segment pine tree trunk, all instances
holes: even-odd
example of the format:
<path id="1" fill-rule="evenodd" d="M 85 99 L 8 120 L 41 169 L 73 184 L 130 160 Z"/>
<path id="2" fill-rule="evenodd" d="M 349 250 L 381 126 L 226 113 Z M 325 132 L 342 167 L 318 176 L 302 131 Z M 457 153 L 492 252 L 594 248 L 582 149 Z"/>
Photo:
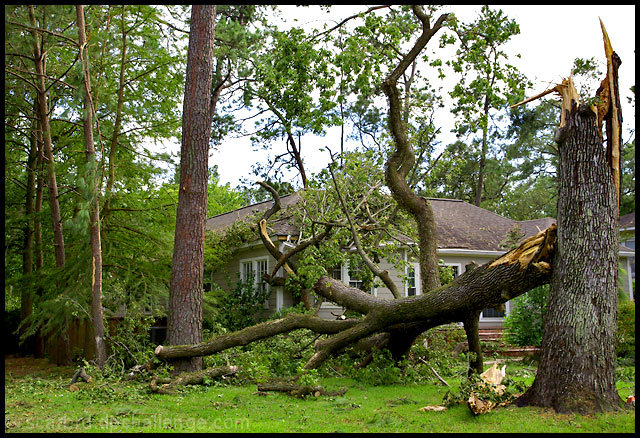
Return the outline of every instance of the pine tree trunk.
<path id="1" fill-rule="evenodd" d="M 58 199 L 58 191 L 55 170 L 49 121 L 46 88 L 44 79 L 45 75 L 45 70 L 42 49 L 39 42 L 40 38 L 37 31 L 32 31 L 34 39 L 34 60 L 36 72 L 38 79 L 38 116 L 43 137 L 45 158 L 48 162 L 47 165 L 49 199 L 54 235 L 54 241 L 56 264 L 58 268 L 63 267 L 65 263 L 65 255 L 64 240 L 62 230 L 62 224 Z M 34 9 L 31 4 L 29 7 L 29 14 L 32 27 L 37 28 Z"/>
<path id="2" fill-rule="evenodd" d="M 94 143 L 92 121 L 93 108 L 91 92 L 87 43 L 85 32 L 84 5 L 76 5 L 77 23 L 80 48 L 80 56 L 83 64 L 84 86 L 84 121 L 83 126 L 84 130 L 86 163 L 87 167 L 94 165 L 93 171 L 88 174 L 92 177 L 86 182 L 92 189 L 93 200 L 91 208 L 90 223 L 90 236 L 92 260 L 91 291 L 91 312 L 95 350 L 94 357 L 97 366 L 102 370 L 106 361 L 106 350 L 104 340 L 105 333 L 102 306 L 102 252 L 101 248 L 99 206 L 100 202 L 96 154 Z"/>
<path id="3" fill-rule="evenodd" d="M 58 194 L 58 190 L 52 146 L 47 99 L 47 89 L 45 85 L 45 55 L 40 43 L 40 36 L 36 30 L 32 30 L 34 42 L 34 61 L 37 78 L 38 112 L 39 130 L 42 135 L 44 154 L 44 160 L 47 171 L 47 179 L 48 195 L 54 239 L 55 260 L 57 268 L 63 268 L 66 261 L 65 248 Z M 71 350 L 65 322 L 61 335 L 57 341 L 61 346 L 60 351 L 56 356 L 56 363 L 62 365 L 71 363 Z M 38 27 L 35 16 L 35 11 L 33 5 L 29 5 L 28 9 L 31 26 L 35 29 Z"/>
<path id="4" fill-rule="evenodd" d="M 37 158 L 38 151 L 37 138 L 37 123 L 34 119 L 32 123 L 29 154 L 27 161 L 27 183 L 25 199 L 25 219 L 23 249 L 23 276 L 29 278 L 33 272 L 34 238 L 34 205 L 36 188 Z M 33 308 L 33 290 L 32 283 L 29 279 L 25 284 L 21 293 L 21 322 L 28 318 L 32 314 Z M 30 353 L 34 350 L 33 338 L 23 340 L 23 351 Z M 21 337 L 25 330 L 26 326 L 21 329 Z M 37 115 L 37 99 L 35 105 L 35 112 Z"/>
<path id="5" fill-rule="evenodd" d="M 562 137 L 558 143 L 559 156 L 558 181 L 558 245 L 555 257 L 543 333 L 542 354 L 536 378 L 530 390 L 519 400 L 519 404 L 553 407 L 559 412 L 579 412 L 586 413 L 616 409 L 619 404 L 615 378 L 616 364 L 615 344 L 617 309 L 618 244 L 618 210 L 616 190 L 593 111 L 585 105 L 578 108 L 574 105 L 568 117 L 566 127 L 562 128 Z"/>
<path id="6" fill-rule="evenodd" d="M 192 9 L 183 113 L 180 173 L 180 186 L 177 212 L 168 314 L 167 341 L 169 345 L 192 344 L 202 342 L 202 292 L 204 253 L 204 236 L 206 216 L 208 173 L 208 153 L 211 124 L 211 106 L 210 101 L 213 67 L 213 46 L 216 9 L 215 5 L 194 5 Z M 202 366 L 202 358 L 178 359 L 174 364 L 174 372 L 200 370 Z"/>

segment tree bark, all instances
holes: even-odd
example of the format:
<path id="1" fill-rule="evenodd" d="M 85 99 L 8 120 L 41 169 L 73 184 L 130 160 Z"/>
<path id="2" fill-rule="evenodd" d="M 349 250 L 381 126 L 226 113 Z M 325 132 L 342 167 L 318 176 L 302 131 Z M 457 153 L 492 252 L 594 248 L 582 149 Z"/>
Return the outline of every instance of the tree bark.
<path id="1" fill-rule="evenodd" d="M 481 345 L 478 328 L 479 318 L 481 311 L 474 312 L 470 312 L 463 322 L 467 338 L 468 348 L 469 354 L 475 356 L 470 361 L 468 372 L 468 376 L 475 372 L 480 374 L 484 371 L 483 366 L 483 357 Z"/>
<path id="2" fill-rule="evenodd" d="M 617 82 L 620 59 L 613 50 L 604 26 L 601 21 L 607 64 L 607 74 L 597 93 L 598 103 L 593 106 L 580 104 L 571 77 L 553 89 L 561 93 L 563 100 L 560 126 L 556 134 L 559 156 L 558 179 L 558 245 L 543 328 L 542 352 L 538 371 L 532 387 L 518 400 L 518 405 L 552 406 L 558 412 L 592 413 L 619 409 L 622 403 L 616 388 L 616 339 L 618 292 L 619 239 L 618 235 L 620 172 L 619 161 L 621 124 L 622 120 Z M 603 120 L 607 125 L 607 146 L 603 148 L 602 133 Z"/>
<path id="3" fill-rule="evenodd" d="M 204 236 L 206 216 L 208 173 L 208 155 L 211 125 L 210 95 L 213 71 L 213 54 L 214 32 L 216 9 L 215 5 L 193 5 L 191 19 L 183 113 L 180 172 L 180 186 L 177 212 L 168 314 L 167 341 L 173 345 L 201 342 L 202 324 L 202 295 L 204 252 Z M 203 360 L 196 358 L 187 360 L 177 360 L 174 365 L 174 372 L 201 370 Z"/>
<path id="4" fill-rule="evenodd" d="M 519 401 L 519 405 L 552 406 L 559 412 L 574 412 L 586 413 L 616 409 L 620 402 L 615 383 L 616 360 L 615 343 L 617 311 L 617 288 L 618 266 L 617 197 L 596 123 L 596 116 L 589 107 L 574 105 L 568 117 L 563 138 L 559 143 L 558 244 L 544 324 L 541 360 L 534 384 Z"/>
<path id="5" fill-rule="evenodd" d="M 28 10 L 34 43 L 33 54 L 37 80 L 38 118 L 44 152 L 44 161 L 47 171 L 47 178 L 48 196 L 54 239 L 54 245 L 56 268 L 64 268 L 66 257 L 61 215 L 58 197 L 58 191 L 52 145 L 47 98 L 47 90 L 44 79 L 46 74 L 45 65 L 46 55 L 40 43 L 40 36 L 36 30 L 38 26 L 33 5 L 29 5 Z M 61 351 L 55 357 L 58 365 L 71 364 L 71 352 L 66 321 L 58 341 Z"/>
<path id="6" fill-rule="evenodd" d="M 92 120 L 94 111 L 91 91 L 87 42 L 85 31 L 84 5 L 76 5 L 76 9 L 80 56 L 83 68 L 84 100 L 84 116 L 83 125 L 85 144 L 86 166 L 92 170 L 86 174 L 91 179 L 86 182 L 91 189 L 92 199 L 90 222 L 90 237 L 92 260 L 91 291 L 91 312 L 95 350 L 94 359 L 97 366 L 102 369 L 106 362 L 106 349 L 104 341 L 105 333 L 102 306 L 102 255 L 100 229 L 100 188 L 98 182 L 98 176 L 96 154 L 94 143 Z"/>

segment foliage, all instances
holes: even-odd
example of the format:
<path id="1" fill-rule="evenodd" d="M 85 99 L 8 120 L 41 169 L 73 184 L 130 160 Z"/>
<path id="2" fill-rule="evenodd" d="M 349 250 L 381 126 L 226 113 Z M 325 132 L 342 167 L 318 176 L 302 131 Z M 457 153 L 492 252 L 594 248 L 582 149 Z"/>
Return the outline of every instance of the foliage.
<path id="1" fill-rule="evenodd" d="M 504 335 L 505 341 L 511 344 L 521 346 L 535 346 L 540 347 L 542 343 L 542 331 L 544 314 L 548 298 L 549 289 L 549 285 L 543 285 L 515 298 L 511 301 L 512 305 L 511 311 L 505 318 L 504 324 L 505 330 Z"/>
<path id="2" fill-rule="evenodd" d="M 154 359 L 153 351 L 149 336 L 150 328 L 153 324 L 155 317 L 146 315 L 138 309 L 133 308 L 128 310 L 122 319 L 115 322 L 115 326 L 111 334 L 107 335 L 107 341 L 109 356 L 103 372 L 104 375 L 121 375 L 127 370 L 136 365 L 142 365 Z"/>
<path id="3" fill-rule="evenodd" d="M 616 352 L 618 357 L 631 359 L 635 359 L 635 301 L 624 300 L 619 302 L 618 309 L 616 344 Z"/>
<path id="4" fill-rule="evenodd" d="M 461 79 L 450 93 L 455 102 L 452 112 L 456 115 L 455 130 L 459 138 L 469 138 L 467 148 L 474 150 L 478 158 L 478 166 L 474 176 L 474 185 L 482 181 L 482 187 L 468 187 L 472 192 L 475 199 L 499 197 L 513 170 L 512 165 L 502 158 L 498 143 L 504 136 L 501 132 L 500 122 L 506 116 L 506 106 L 520 101 L 529 82 L 514 66 L 503 62 L 508 58 L 503 48 L 512 36 L 519 34 L 520 30 L 518 24 L 504 15 L 502 10 L 492 10 L 486 5 L 481 8 L 479 16 L 473 23 L 463 24 L 454 19 L 451 23 L 451 28 L 457 35 L 460 41 L 460 45 L 456 52 L 456 57 L 446 62 Z M 490 167 L 484 168 L 488 164 L 498 167 L 499 172 Z"/>
<path id="5" fill-rule="evenodd" d="M 354 375 L 354 379 L 359 382 L 374 386 L 389 385 L 397 384 L 401 382 L 401 369 L 397 367 L 388 349 L 384 349 L 373 352 L 373 359 L 366 367 L 358 369 Z"/>
<path id="6" fill-rule="evenodd" d="M 216 296 L 216 314 L 214 321 L 229 331 L 236 331 L 255 324 L 260 321 L 259 313 L 263 308 L 265 302 L 269 297 L 271 292 L 269 287 L 260 288 L 255 285 L 252 280 L 243 282 L 238 278 L 234 288 L 231 291 L 227 292 L 220 288 L 215 289 L 211 294 Z"/>

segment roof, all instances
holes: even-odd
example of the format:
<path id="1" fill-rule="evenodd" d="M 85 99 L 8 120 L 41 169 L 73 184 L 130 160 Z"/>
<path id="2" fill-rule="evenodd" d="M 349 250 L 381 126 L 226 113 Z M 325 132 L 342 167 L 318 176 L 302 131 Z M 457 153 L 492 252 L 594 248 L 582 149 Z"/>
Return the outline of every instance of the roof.
<path id="1" fill-rule="evenodd" d="M 491 251 L 503 251 L 507 249 L 506 244 L 510 231 L 520 229 L 521 240 L 531 236 L 546 228 L 556 221 L 552 218 L 546 218 L 527 221 L 515 221 L 463 201 L 454 199 L 429 198 L 435 217 L 439 248 L 449 248 Z M 274 201 L 265 201 L 223 214 L 215 216 L 207 220 L 206 230 L 220 231 L 230 226 L 236 221 L 246 219 L 255 214 L 259 214 L 265 211 L 272 205 Z M 287 220 L 290 216 L 285 215 L 274 221 L 270 221 L 269 226 L 271 233 L 279 236 L 298 235 L 300 231 Z M 280 197 L 283 210 L 299 201 L 300 196 L 296 193 Z"/>
<path id="2" fill-rule="evenodd" d="M 502 251 L 506 249 L 510 231 L 516 231 L 520 237 L 518 241 L 536 234 L 556 222 L 554 218 L 546 218 L 528 221 L 517 221 L 513 220 L 460 200 L 435 198 L 428 198 L 434 213 L 438 237 L 438 248 L 451 248 L 490 251 Z"/>
<path id="3" fill-rule="evenodd" d="M 441 198 L 428 198 L 433 209 L 439 249 L 459 249 L 479 251 L 504 251 L 509 249 L 510 232 L 514 230 L 520 238 L 517 243 L 532 236 L 556 223 L 556 219 L 548 217 L 537 219 L 521 221 L 516 221 L 499 215 L 461 200 Z M 253 215 L 263 213 L 274 204 L 270 200 L 208 218 L 205 229 L 213 231 L 222 231 L 237 221 L 248 219 Z M 299 229 L 289 220 L 291 216 L 286 214 L 287 208 L 297 203 L 300 199 L 298 192 L 280 197 L 283 213 L 276 220 L 270 220 L 268 226 L 272 235 L 285 237 L 299 235 Z M 631 213 L 620 218 L 620 227 L 624 224 L 629 227 L 635 225 L 635 214 Z M 622 252 L 630 253 L 635 251 L 621 245 L 620 248 Z"/>
<path id="4" fill-rule="evenodd" d="M 624 215 L 622 216 L 621 216 L 619 221 L 619 225 L 621 229 L 635 229 L 635 212 Z"/>
<path id="5" fill-rule="evenodd" d="M 244 220 L 254 215 L 263 213 L 273 205 L 273 201 L 271 200 L 253 204 L 227 213 L 216 215 L 206 220 L 206 230 L 215 231 L 221 231 L 227 228 L 239 220 Z M 274 221 L 269 221 L 269 226 L 276 235 L 297 235 L 300 231 L 287 221 L 287 215 Z M 280 197 L 282 209 L 285 210 L 290 206 L 296 204 L 300 198 L 299 194 L 295 193 Z"/>

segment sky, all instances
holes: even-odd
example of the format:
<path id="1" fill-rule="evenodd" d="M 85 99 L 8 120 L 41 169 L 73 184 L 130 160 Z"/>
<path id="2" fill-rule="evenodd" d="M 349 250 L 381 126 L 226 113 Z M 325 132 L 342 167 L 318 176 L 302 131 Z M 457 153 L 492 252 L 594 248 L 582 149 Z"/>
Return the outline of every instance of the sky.
<path id="1" fill-rule="evenodd" d="M 508 62 L 514 65 L 534 83 L 531 95 L 552 87 L 570 74 L 573 61 L 576 57 L 604 60 L 603 40 L 598 18 L 602 19 L 614 49 L 623 61 L 619 71 L 619 78 L 625 130 L 635 126 L 634 108 L 627 103 L 627 97 L 631 95 L 629 89 L 635 82 L 635 5 L 491 5 L 491 9 L 501 8 L 508 17 L 516 20 L 520 27 L 520 34 L 513 37 L 505 47 L 505 51 L 510 55 Z M 248 138 L 229 138 L 210 154 L 210 165 L 217 164 L 222 183 L 239 184 L 240 178 L 250 176 L 252 163 L 260 159 L 262 152 L 254 152 Z M 329 26 L 355 13 L 366 10 L 369 5 L 348 5 L 332 7 L 330 13 L 322 12 L 317 6 L 305 7 L 281 6 L 283 25 L 302 25 L 308 30 L 313 27 L 321 28 L 326 22 Z M 339 145 L 339 128 L 333 128 L 323 137 L 308 137 L 303 139 L 303 153 L 322 147 Z M 442 12 L 454 12 L 461 21 L 468 22 L 476 17 L 482 5 L 451 5 L 442 8 Z M 328 163 L 328 153 L 304 155 L 307 173 L 316 173 Z M 445 116 L 437 121 L 441 126 L 443 144 L 447 144 L 455 139 L 450 133 L 454 120 Z M 426 48 L 433 50 L 437 56 L 445 56 L 433 42 Z M 521 58 L 515 57 L 516 52 L 520 54 Z"/>

